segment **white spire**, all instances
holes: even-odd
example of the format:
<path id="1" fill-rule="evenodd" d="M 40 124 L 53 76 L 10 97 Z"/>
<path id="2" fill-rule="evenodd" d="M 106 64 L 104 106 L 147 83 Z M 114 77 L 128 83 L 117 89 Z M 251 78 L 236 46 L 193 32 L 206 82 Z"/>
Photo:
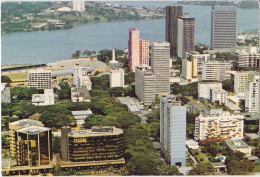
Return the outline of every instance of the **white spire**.
<path id="1" fill-rule="evenodd" d="M 115 51 L 116 50 L 112 49 L 112 61 L 111 59 L 110 63 L 118 63 L 115 59 Z"/>

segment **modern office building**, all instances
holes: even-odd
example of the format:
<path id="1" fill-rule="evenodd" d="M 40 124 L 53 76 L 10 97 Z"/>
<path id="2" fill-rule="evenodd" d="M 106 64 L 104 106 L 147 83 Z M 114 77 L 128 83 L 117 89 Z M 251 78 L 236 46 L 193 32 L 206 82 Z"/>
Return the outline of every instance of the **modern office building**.
<path id="1" fill-rule="evenodd" d="M 170 43 L 166 42 L 154 42 L 151 48 L 151 65 L 153 74 L 156 76 L 156 93 L 159 94 L 169 94 L 170 92 L 170 80 L 169 82 L 170 74 L 170 64 L 169 66 L 170 58 Z"/>
<path id="2" fill-rule="evenodd" d="M 231 78 L 230 77 L 230 73 L 226 72 L 229 71 L 231 71 L 231 64 L 229 62 L 223 61 L 216 61 L 210 60 L 212 61 L 204 62 L 203 63 L 202 80 L 205 81 L 218 81 L 222 82 L 223 80 Z"/>
<path id="3" fill-rule="evenodd" d="M 44 126 L 41 121 L 39 121 L 28 119 L 21 119 L 23 120 L 19 120 L 14 122 L 9 123 L 9 129 L 10 145 L 10 157 L 13 158 L 16 156 L 16 146 L 15 135 L 16 137 L 15 131 L 16 131 L 23 128 L 31 126 L 39 126 L 43 127 Z"/>
<path id="4" fill-rule="evenodd" d="M 210 60 L 210 54 L 200 54 L 199 52 L 193 51 L 187 51 L 186 54 L 186 58 L 190 60 L 192 59 L 192 58 L 197 60 L 197 69 L 198 75 L 201 75 L 202 74 L 203 62 L 208 62 L 206 61 Z"/>
<path id="5" fill-rule="evenodd" d="M 186 165 L 186 106 L 182 104 L 182 102 L 174 95 L 162 95 L 160 99 L 160 139 L 161 149 L 162 153 L 166 160 L 168 162 L 172 165 L 175 165 L 185 167 Z"/>
<path id="6" fill-rule="evenodd" d="M 177 49 L 178 25 L 178 17 L 182 16 L 183 14 L 183 7 L 181 6 L 166 6 L 166 36 L 165 40 L 169 42 L 170 44 L 170 56 L 177 56 Z"/>
<path id="7" fill-rule="evenodd" d="M 120 68 L 118 68 L 116 69 L 110 70 L 110 88 L 115 87 L 124 87 L 124 69 Z"/>
<path id="8" fill-rule="evenodd" d="M 85 11 L 85 2 L 83 1 L 72 1 L 72 11 L 83 12 Z"/>
<path id="9" fill-rule="evenodd" d="M 258 112 L 258 114 L 260 110 L 259 105 L 260 104 L 259 95 L 260 86 L 259 73 L 255 73 L 257 74 L 251 77 L 253 78 L 249 78 L 247 82 L 246 83 L 246 91 L 245 104 L 245 108 L 249 109 L 248 110 L 248 112 Z"/>
<path id="10" fill-rule="evenodd" d="M 33 94 L 32 97 L 32 104 L 36 105 L 37 106 L 53 105 L 55 104 L 55 103 L 54 99 L 55 95 L 53 91 L 53 89 L 44 89 L 44 94 Z"/>
<path id="11" fill-rule="evenodd" d="M 211 17 L 211 49 L 234 49 L 236 46 L 236 42 L 237 22 L 237 11 L 236 7 L 214 6 L 213 8 L 212 6 Z"/>
<path id="12" fill-rule="evenodd" d="M 250 73 L 246 71 L 235 71 L 234 76 L 234 90 L 236 95 L 245 96 L 246 87 L 246 83 L 248 79 Z"/>
<path id="13" fill-rule="evenodd" d="M 209 115 L 207 114 L 200 114 L 195 120 L 195 129 L 194 136 L 195 140 L 200 141 L 212 139 L 220 139 L 218 140 L 227 139 L 243 139 L 244 121 L 244 116 L 239 114 L 230 114 L 230 112 L 226 112 L 222 111 L 224 112 Z"/>
<path id="14" fill-rule="evenodd" d="M 222 83 L 220 82 L 201 82 L 199 83 L 198 84 L 198 97 L 201 98 L 210 99 L 210 89 L 219 88 L 217 89 L 222 89 Z"/>
<path id="15" fill-rule="evenodd" d="M 151 70 L 151 67 L 146 65 L 141 65 L 136 67 L 135 80 L 135 92 L 140 101 L 146 106 L 150 106 L 152 103 L 156 98 L 156 76 L 154 76 Z"/>
<path id="16" fill-rule="evenodd" d="M 130 70 L 130 71 L 135 72 L 135 69 L 137 65 L 138 67 L 140 60 L 139 61 L 140 52 L 140 36 L 139 38 L 140 33 L 138 29 L 136 28 L 131 28 L 130 30 L 129 28 L 129 32 L 128 49 L 128 63 Z"/>
<path id="17" fill-rule="evenodd" d="M 69 162 L 80 162 L 97 161 L 102 161 L 117 160 L 123 158 L 124 153 L 123 130 L 115 127 L 116 126 L 106 126 L 104 127 L 94 126 L 90 129 L 74 131 L 71 131 L 69 127 L 63 127 L 62 130 L 62 160 L 65 160 Z"/>
<path id="18" fill-rule="evenodd" d="M 210 101 L 213 103 L 217 102 L 221 105 L 226 105 L 227 103 L 227 91 L 223 90 L 225 89 L 219 88 L 210 88 Z"/>
<path id="19" fill-rule="evenodd" d="M 182 59 L 182 76 L 186 81 L 191 82 L 197 82 L 198 79 L 197 78 L 198 74 L 197 69 L 197 59 L 196 59 L 191 56 L 187 59 Z"/>
<path id="20" fill-rule="evenodd" d="M 51 130 L 50 128 L 35 126 L 29 126 L 15 131 L 16 154 L 17 165 L 20 166 L 34 166 L 47 165 L 51 162 L 52 158 L 52 135 Z"/>
<path id="21" fill-rule="evenodd" d="M 259 48 L 257 47 L 249 47 L 239 50 L 237 50 L 233 52 L 235 59 L 235 64 L 237 67 L 244 68 L 244 67 L 259 68 L 260 66 L 260 57 Z"/>
<path id="22" fill-rule="evenodd" d="M 50 70 L 32 70 L 30 71 L 29 72 L 29 87 L 33 88 L 42 89 L 51 89 L 52 87 L 52 74 Z"/>
<path id="23" fill-rule="evenodd" d="M 186 57 L 186 51 L 191 51 L 195 50 L 194 41 L 195 22 L 195 19 L 187 16 L 183 16 L 178 18 L 178 33 L 177 52 L 177 56 L 183 59 L 187 58 Z"/>
<path id="24" fill-rule="evenodd" d="M 149 67 L 149 40 L 142 40 L 141 38 L 140 43 L 140 49 L 139 54 L 140 52 L 139 61 L 140 59 L 139 64 L 142 65 L 148 65 Z"/>

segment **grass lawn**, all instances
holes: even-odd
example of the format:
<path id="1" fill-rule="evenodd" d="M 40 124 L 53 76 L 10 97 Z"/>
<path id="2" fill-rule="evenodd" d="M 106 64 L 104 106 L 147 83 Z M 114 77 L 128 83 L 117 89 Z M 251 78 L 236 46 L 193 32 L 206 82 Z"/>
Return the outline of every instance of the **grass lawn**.
<path id="1" fill-rule="evenodd" d="M 260 172 L 260 164 L 258 163 L 253 164 L 255 165 L 255 167 L 253 171 L 254 173 L 259 172 Z"/>
<path id="2" fill-rule="evenodd" d="M 186 159 L 186 166 L 188 167 L 192 167 L 191 162 L 190 164 L 189 160 Z"/>
<path id="3" fill-rule="evenodd" d="M 200 154 L 195 156 L 196 160 L 200 163 L 204 163 L 208 162 L 208 156 L 204 153 L 200 152 L 198 153 Z M 203 161 L 202 161 L 199 159 L 203 159 Z"/>
<path id="4" fill-rule="evenodd" d="M 9 78 L 13 81 L 26 80 L 28 79 L 28 78 L 26 74 L 22 73 L 17 73 L 13 74 L 6 74 L 6 76 L 11 77 Z"/>

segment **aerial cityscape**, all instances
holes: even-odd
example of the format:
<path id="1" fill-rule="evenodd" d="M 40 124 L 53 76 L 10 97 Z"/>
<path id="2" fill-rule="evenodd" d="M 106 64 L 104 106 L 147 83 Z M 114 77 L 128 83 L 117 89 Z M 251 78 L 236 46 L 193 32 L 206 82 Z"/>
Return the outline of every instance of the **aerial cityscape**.
<path id="1" fill-rule="evenodd" d="M 103 1 L 1 2 L 1 9 L 1 133 L 1 176 L 105 176 L 164 175 L 260 175 L 260 78 L 259 13 L 260 1 L 252 0 L 233 1 L 141 1 Z"/>

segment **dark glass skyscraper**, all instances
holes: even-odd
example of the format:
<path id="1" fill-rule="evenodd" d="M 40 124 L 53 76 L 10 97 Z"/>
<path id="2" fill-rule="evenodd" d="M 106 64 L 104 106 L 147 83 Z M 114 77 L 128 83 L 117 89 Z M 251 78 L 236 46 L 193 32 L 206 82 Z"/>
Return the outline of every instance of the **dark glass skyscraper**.
<path id="1" fill-rule="evenodd" d="M 170 44 L 170 56 L 176 56 L 177 54 L 177 45 L 178 27 L 178 17 L 182 16 L 183 14 L 183 7 L 181 6 L 166 6 L 166 42 L 167 40 Z"/>

